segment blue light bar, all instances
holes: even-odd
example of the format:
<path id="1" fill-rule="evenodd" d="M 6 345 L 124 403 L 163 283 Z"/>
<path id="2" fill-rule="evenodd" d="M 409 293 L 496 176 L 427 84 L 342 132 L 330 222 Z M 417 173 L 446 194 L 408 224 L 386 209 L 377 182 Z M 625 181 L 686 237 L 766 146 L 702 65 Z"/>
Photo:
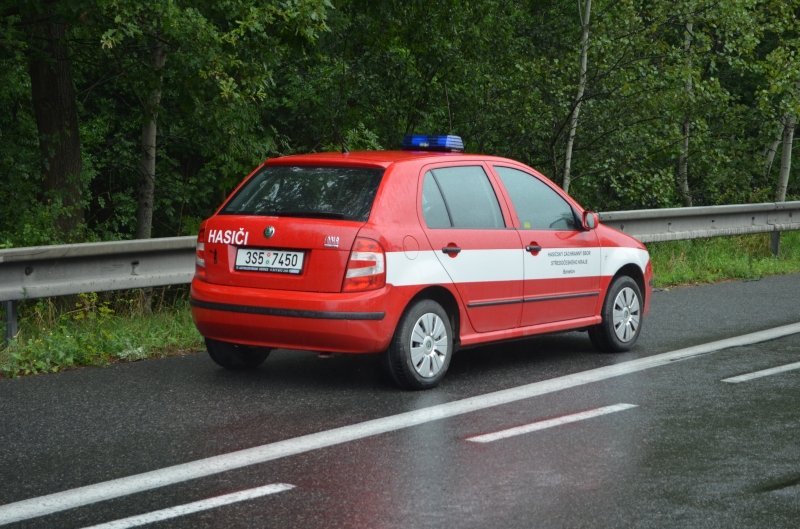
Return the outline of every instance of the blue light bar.
<path id="1" fill-rule="evenodd" d="M 415 135 L 406 135 L 403 140 L 402 147 L 405 150 L 443 151 L 448 152 L 464 152 L 464 147 L 463 142 L 460 136 L 452 135 Z"/>

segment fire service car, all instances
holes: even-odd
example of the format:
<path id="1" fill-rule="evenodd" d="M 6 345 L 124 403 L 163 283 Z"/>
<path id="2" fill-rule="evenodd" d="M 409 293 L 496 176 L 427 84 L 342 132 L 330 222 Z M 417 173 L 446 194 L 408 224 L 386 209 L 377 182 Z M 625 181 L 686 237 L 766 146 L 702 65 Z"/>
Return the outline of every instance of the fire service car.
<path id="1" fill-rule="evenodd" d="M 383 353 L 389 373 L 399 386 L 410 389 L 432 388 L 442 380 L 457 348 L 567 330 L 587 330 L 594 346 L 604 352 L 627 351 L 637 342 L 650 301 L 652 272 L 648 252 L 639 241 L 601 224 L 596 213 L 586 210 L 536 170 L 510 159 L 465 153 L 459 136 L 411 136 L 404 139 L 403 150 L 306 154 L 269 159 L 254 170 L 200 228 L 196 254 L 196 271 L 191 288 L 192 315 L 213 361 L 228 369 L 257 368 L 274 348 L 350 354 Z"/>

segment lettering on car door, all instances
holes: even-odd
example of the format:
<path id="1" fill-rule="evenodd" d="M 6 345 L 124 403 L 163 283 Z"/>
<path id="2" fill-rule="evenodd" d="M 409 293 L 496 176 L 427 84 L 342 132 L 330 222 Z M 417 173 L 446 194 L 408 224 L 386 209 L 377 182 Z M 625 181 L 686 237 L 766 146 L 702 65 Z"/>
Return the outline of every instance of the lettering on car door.
<path id="1" fill-rule="evenodd" d="M 500 166 L 493 166 L 511 201 L 517 218 L 519 232 L 523 247 L 524 299 L 521 324 L 525 326 L 589 317 L 595 314 L 600 290 L 601 250 L 594 230 L 584 230 L 573 207 L 552 187 L 536 176 L 515 168 Z"/>

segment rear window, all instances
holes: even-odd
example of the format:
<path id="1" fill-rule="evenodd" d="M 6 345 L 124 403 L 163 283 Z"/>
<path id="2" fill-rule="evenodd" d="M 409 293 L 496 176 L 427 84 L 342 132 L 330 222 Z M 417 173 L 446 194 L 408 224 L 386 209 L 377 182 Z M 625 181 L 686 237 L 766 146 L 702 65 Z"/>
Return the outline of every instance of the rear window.
<path id="1" fill-rule="evenodd" d="M 380 169 L 341 167 L 283 166 L 268 166 L 251 178 L 223 208 L 221 214 L 309 217 L 367 221 L 377 189 L 384 171 Z"/>

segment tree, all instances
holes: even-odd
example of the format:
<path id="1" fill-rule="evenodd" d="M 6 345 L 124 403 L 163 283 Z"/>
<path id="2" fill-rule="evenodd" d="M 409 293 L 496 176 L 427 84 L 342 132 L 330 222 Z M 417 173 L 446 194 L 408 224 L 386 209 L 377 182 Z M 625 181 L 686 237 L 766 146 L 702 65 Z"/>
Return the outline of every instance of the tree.
<path id="1" fill-rule="evenodd" d="M 563 182 L 562 186 L 565 192 L 569 192 L 571 180 L 572 156 L 574 143 L 578 125 L 578 120 L 587 82 L 587 68 L 590 27 L 591 5 L 591 0 L 584 0 L 583 10 L 579 0 L 578 5 L 582 32 L 581 39 L 580 70 L 578 86 L 577 92 L 570 117 L 570 123 L 565 156 Z"/>
<path id="2" fill-rule="evenodd" d="M 685 207 L 691 207 L 693 203 L 688 180 L 688 172 L 690 141 L 691 127 L 691 118 L 689 112 L 686 112 L 683 119 L 682 128 L 683 139 L 678 164 L 677 178 L 679 191 Z M 687 73 L 685 83 L 686 99 L 691 101 L 693 92 L 691 46 L 693 34 L 693 23 L 690 17 L 685 26 L 685 32 L 684 51 L 686 56 L 687 66 Z"/>
<path id="3" fill-rule="evenodd" d="M 779 177 L 775 195 L 776 202 L 785 202 L 792 162 L 792 153 L 794 134 L 797 123 L 797 117 L 793 114 L 787 114 L 784 118 L 784 126 L 782 142 L 782 147 L 781 164 Z"/>
<path id="4" fill-rule="evenodd" d="M 28 49 L 28 65 L 31 84 L 32 102 L 37 125 L 43 177 L 43 199 L 56 207 L 55 226 L 63 236 L 73 233 L 83 222 L 83 186 L 81 180 L 82 166 L 81 147 L 75 91 L 72 75 L 71 61 L 67 37 L 68 21 L 60 5 L 54 0 L 27 3 L 23 23 L 27 27 Z"/>
<path id="5" fill-rule="evenodd" d="M 758 98 L 759 108 L 768 123 L 780 122 L 781 137 L 768 148 L 765 164 L 767 175 L 779 143 L 781 152 L 780 169 L 773 199 L 781 203 L 786 200 L 792 166 L 792 156 L 794 135 L 800 110 L 800 65 L 798 65 L 798 46 L 800 46 L 800 24 L 797 19 L 800 14 L 800 0 L 782 1 L 764 0 L 761 7 L 764 14 L 763 24 L 765 33 L 759 59 L 753 66 L 761 76 L 762 83 Z"/>
<path id="6" fill-rule="evenodd" d="M 156 152 L 158 124 L 157 120 L 162 96 L 163 82 L 163 70 L 165 65 L 167 53 L 165 43 L 161 40 L 160 29 L 160 22 L 156 21 L 156 33 L 150 38 L 151 57 L 149 65 L 153 75 L 153 85 L 143 104 L 142 113 L 142 123 L 140 174 L 140 185 L 138 195 L 136 239 L 150 238 L 152 233 L 152 222 L 155 193 L 156 163 Z"/>
<path id="7" fill-rule="evenodd" d="M 239 124 L 235 121 L 240 118 L 252 124 L 257 122 L 258 111 L 252 108 L 266 100 L 277 58 L 281 58 L 283 49 L 296 40 L 310 42 L 326 29 L 325 20 L 329 3 L 325 0 L 305 0 L 288 3 L 259 2 L 254 0 L 241 0 L 220 5 L 214 2 L 202 2 L 187 6 L 176 0 L 143 4 L 132 0 L 99 0 L 101 18 L 111 25 L 101 36 L 102 46 L 113 58 L 128 90 L 139 103 L 141 130 L 136 237 L 146 238 L 152 235 L 153 208 L 156 202 L 158 117 L 164 113 L 164 96 L 177 99 L 168 102 L 186 112 L 188 106 L 182 99 L 196 105 L 198 114 L 183 115 L 187 126 L 199 126 L 205 121 L 226 132 Z M 167 67 L 167 54 L 174 58 Z M 207 137 L 216 136 L 209 127 Z M 237 132 L 232 132 L 232 140 L 237 141 Z M 224 156 L 232 153 L 217 153 Z"/>

